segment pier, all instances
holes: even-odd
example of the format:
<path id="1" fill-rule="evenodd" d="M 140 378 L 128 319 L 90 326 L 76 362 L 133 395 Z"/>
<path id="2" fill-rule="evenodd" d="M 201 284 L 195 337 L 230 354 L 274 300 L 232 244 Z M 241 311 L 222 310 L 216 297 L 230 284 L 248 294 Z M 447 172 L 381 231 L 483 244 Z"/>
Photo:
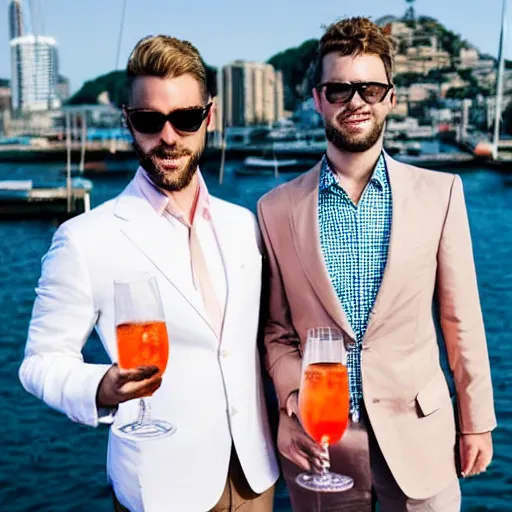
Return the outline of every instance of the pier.
<path id="1" fill-rule="evenodd" d="M 73 180 L 69 183 L 56 186 L 47 185 L 34 187 L 31 180 L 17 180 L 15 181 L 0 181 L 0 220 L 9 220 L 32 219 L 38 220 L 49 219 L 59 223 L 84 212 L 90 210 L 90 193 L 92 186 L 89 182 Z"/>

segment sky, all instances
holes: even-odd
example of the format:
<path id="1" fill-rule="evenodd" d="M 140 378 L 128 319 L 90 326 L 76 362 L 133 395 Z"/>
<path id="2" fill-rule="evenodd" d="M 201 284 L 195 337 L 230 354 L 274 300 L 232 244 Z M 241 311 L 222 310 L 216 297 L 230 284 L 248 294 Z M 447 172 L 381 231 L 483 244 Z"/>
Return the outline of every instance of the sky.
<path id="1" fill-rule="evenodd" d="M 321 37 L 323 27 L 341 17 L 359 15 L 368 16 L 375 20 L 384 15 L 403 15 L 407 5 L 405 0 L 249 0 L 127 0 L 119 57 L 119 68 L 124 68 L 130 52 L 138 40 L 149 34 L 166 34 L 189 40 L 197 47 L 208 64 L 218 67 L 236 59 L 264 61 L 282 50 L 299 45 L 306 39 Z M 33 6 L 35 34 L 55 37 L 59 49 L 60 73 L 70 78 L 72 91 L 76 91 L 84 81 L 116 69 L 122 16 L 123 0 L 22 0 L 27 26 L 32 26 L 29 6 Z M 501 22 L 502 0 L 416 0 L 415 6 L 417 13 L 433 17 L 485 53 L 497 55 Z M 10 58 L 7 8 L 10 0 L 1 0 L 0 45 L 0 78 L 10 78 Z M 512 45 L 507 36 L 505 56 L 512 59 Z"/>

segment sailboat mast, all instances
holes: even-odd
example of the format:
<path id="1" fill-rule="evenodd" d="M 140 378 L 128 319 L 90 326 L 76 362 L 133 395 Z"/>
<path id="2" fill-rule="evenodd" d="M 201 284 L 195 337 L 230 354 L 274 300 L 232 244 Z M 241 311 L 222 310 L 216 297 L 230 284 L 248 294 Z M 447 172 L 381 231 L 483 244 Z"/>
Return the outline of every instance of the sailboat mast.
<path id="1" fill-rule="evenodd" d="M 498 150 L 500 131 L 501 116 L 502 110 L 503 86 L 504 64 L 504 46 L 506 38 L 506 28 L 507 6 L 507 0 L 502 0 L 502 23 L 499 50 L 499 59 L 497 80 L 496 93 L 496 104 L 495 115 L 494 132 L 492 150 L 493 154 L 492 156 L 495 161 L 498 157 Z"/>

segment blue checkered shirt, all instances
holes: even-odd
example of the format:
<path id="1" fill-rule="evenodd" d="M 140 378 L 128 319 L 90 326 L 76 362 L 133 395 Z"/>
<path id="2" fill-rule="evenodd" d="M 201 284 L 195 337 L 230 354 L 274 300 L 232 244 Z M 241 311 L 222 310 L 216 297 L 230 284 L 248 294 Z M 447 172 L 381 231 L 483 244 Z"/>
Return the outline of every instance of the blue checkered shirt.
<path id="1" fill-rule="evenodd" d="M 358 422 L 360 402 L 362 398 L 361 359 L 361 348 L 370 313 L 375 301 L 382 279 L 387 259 L 391 227 L 392 211 L 392 195 L 384 158 L 381 154 L 370 180 L 356 206 L 340 185 L 325 156 L 322 163 L 319 185 L 319 209 L 320 242 L 327 270 L 332 284 L 356 337 L 355 350 L 348 352 L 347 365 L 349 377 L 351 415 Z"/>

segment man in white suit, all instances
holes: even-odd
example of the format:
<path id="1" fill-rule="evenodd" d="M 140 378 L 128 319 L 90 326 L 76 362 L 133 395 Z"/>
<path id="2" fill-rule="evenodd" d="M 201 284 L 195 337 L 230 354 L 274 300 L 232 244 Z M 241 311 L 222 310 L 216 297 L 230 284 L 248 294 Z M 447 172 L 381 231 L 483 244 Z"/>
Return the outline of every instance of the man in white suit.
<path id="1" fill-rule="evenodd" d="M 148 441 L 129 440 L 110 429 L 108 456 L 108 476 L 114 491 L 116 509 L 134 512 L 205 511 L 237 510 L 247 512 L 270 512 L 278 471 L 264 398 L 257 344 L 261 264 L 260 242 L 255 218 L 249 211 L 210 196 L 198 168 L 212 114 L 201 56 L 190 43 L 165 36 L 154 36 L 139 41 L 130 57 L 127 69 L 130 86 L 130 104 L 124 112 L 141 165 L 130 185 L 116 198 L 62 225 L 56 232 L 50 250 L 44 258 L 24 358 L 19 374 L 24 388 L 76 422 L 96 427 L 99 423 L 123 424 L 137 416 L 138 398 L 151 394 L 152 415 L 178 426 L 175 434 Z M 118 367 L 115 331 L 114 280 L 143 272 L 155 276 L 160 291 L 170 342 L 170 358 L 163 376 L 153 366 L 124 371 Z M 84 364 L 81 350 L 94 326 L 113 365 Z"/>

